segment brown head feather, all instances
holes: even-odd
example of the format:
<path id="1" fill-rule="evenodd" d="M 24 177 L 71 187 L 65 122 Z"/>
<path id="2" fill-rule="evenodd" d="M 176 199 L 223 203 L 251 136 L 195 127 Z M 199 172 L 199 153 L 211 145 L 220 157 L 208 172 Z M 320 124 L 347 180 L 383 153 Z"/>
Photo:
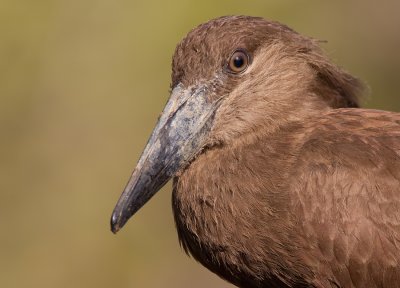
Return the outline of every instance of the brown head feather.
<path id="1" fill-rule="evenodd" d="M 315 89 L 317 94 L 322 96 L 331 108 L 354 107 L 360 107 L 360 96 L 363 91 L 363 85 L 359 80 L 337 66 L 332 64 L 319 46 L 319 41 L 299 34 L 285 25 L 258 17 L 242 16 L 224 16 L 200 25 L 189 32 L 185 38 L 177 45 L 172 63 L 172 82 L 170 86 L 174 87 L 179 83 L 189 86 L 201 80 L 211 79 L 215 73 L 222 73 L 228 58 L 236 48 L 246 49 L 254 59 L 260 51 L 265 52 L 265 48 L 271 47 L 278 42 L 288 56 L 297 58 L 299 64 L 306 64 L 314 70 L 314 82 L 309 84 Z M 282 51 L 276 50 L 272 53 L 281 53 Z"/>

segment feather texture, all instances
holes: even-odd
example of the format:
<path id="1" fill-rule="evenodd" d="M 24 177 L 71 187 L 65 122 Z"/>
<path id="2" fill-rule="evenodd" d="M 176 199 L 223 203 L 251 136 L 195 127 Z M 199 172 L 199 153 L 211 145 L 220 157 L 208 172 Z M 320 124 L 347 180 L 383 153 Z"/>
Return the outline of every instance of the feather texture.
<path id="1" fill-rule="evenodd" d="M 400 115 L 388 112 L 356 109 L 339 109 L 308 119 L 307 123 L 293 123 L 273 135 L 261 135 L 257 138 L 248 137 L 249 143 L 222 147 L 208 151 L 199 156 L 181 176 L 175 179 L 173 199 L 175 218 L 180 239 L 184 249 L 211 270 L 241 287 L 397 287 L 400 282 L 400 221 Z"/>

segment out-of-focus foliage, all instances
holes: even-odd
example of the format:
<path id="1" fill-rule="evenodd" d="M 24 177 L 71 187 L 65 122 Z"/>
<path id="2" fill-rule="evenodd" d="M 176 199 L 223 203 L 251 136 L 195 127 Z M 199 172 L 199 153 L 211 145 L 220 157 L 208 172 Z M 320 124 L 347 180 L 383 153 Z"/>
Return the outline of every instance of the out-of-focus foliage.
<path id="1" fill-rule="evenodd" d="M 283 22 L 300 32 L 329 42 L 323 46 L 336 62 L 364 80 L 372 89 L 366 100 L 367 107 L 399 111 L 400 39 L 400 2 L 396 0 L 378 1 L 369 0 L 335 1 L 302 0 L 296 1 L 240 1 L 236 0 L 174 1 L 37 0 L 1 0 L 0 5 L 0 216 L 0 287 L 20 287 L 192 287 L 232 287 L 188 258 L 179 248 L 170 206 L 170 185 L 166 187 L 143 208 L 116 237 L 109 230 L 109 216 L 168 96 L 171 56 L 178 41 L 193 27 L 214 17 L 231 14 L 257 15 Z"/>

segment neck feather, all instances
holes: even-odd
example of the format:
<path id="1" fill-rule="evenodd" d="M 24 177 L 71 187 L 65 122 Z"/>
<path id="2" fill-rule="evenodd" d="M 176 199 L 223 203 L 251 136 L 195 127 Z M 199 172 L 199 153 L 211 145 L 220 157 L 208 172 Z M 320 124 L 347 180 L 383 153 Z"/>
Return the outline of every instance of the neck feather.
<path id="1" fill-rule="evenodd" d="M 301 136 L 295 132 L 300 128 L 298 124 L 293 123 L 272 136 L 265 133 L 243 137 L 232 145 L 215 147 L 203 153 L 178 177 L 174 179 L 173 207 L 179 238 L 184 249 L 211 270 L 226 279 L 235 280 L 241 274 L 251 275 L 255 279 L 263 272 L 259 270 L 269 264 L 270 271 L 278 271 L 284 267 L 293 267 L 296 261 L 291 258 L 291 248 L 294 256 L 295 247 L 291 247 L 295 237 L 293 226 L 294 220 L 288 212 L 288 194 L 285 188 L 286 179 L 293 162 Z M 284 246 L 287 256 L 284 261 L 280 256 Z M 269 139 L 260 139 L 267 135 Z"/>

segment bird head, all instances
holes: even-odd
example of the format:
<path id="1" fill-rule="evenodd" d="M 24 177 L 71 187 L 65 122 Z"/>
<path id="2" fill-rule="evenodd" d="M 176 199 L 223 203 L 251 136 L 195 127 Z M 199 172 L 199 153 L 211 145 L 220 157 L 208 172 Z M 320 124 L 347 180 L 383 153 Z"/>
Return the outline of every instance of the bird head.
<path id="1" fill-rule="evenodd" d="M 173 177 L 178 175 L 200 154 L 219 145 L 229 145 L 255 131 L 270 133 L 291 121 L 297 121 L 329 109 L 344 107 L 358 107 L 358 95 L 361 89 L 359 81 L 330 62 L 318 46 L 318 41 L 301 35 L 284 25 L 255 17 L 241 16 L 229 16 L 212 20 L 195 28 L 177 45 L 172 63 L 171 95 L 129 181 L 114 210 L 111 220 L 112 232 L 116 232 L 163 186 Z"/>

